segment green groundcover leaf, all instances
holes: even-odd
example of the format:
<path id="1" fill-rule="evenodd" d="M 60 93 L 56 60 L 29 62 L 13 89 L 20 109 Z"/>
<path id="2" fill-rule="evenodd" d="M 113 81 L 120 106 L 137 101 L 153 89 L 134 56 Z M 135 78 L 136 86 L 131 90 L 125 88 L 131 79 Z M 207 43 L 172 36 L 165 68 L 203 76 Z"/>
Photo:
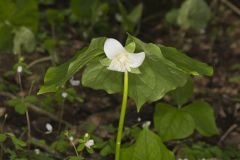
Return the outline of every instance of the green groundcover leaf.
<path id="1" fill-rule="evenodd" d="M 14 54 L 18 54 L 22 53 L 22 49 L 23 50 L 29 53 L 30 52 L 32 52 L 35 48 L 35 46 L 36 44 L 34 35 L 32 31 L 26 27 L 20 27 L 17 31 L 16 29 L 15 36 L 13 42 L 13 52 Z"/>
<path id="2" fill-rule="evenodd" d="M 208 103 L 201 101 L 196 101 L 182 108 L 177 108 L 164 103 L 160 103 L 156 105 L 154 116 L 154 125 L 161 138 L 165 141 L 180 139 L 185 138 L 191 135 L 195 128 L 201 135 L 206 136 L 211 136 L 217 134 L 218 134 L 218 129 L 215 122 L 214 117 L 214 113 L 212 108 Z"/>
<path id="3" fill-rule="evenodd" d="M 39 16 L 38 8 L 38 4 L 37 0 L 17 0 L 13 1 L 1 0 L 0 3 L 0 23 L 2 22 L 6 23 L 6 22 L 10 24 L 10 25 L 17 26 L 17 27 L 24 26 L 29 28 L 34 32 L 38 31 L 37 30 L 38 24 L 38 14 Z"/>
<path id="4" fill-rule="evenodd" d="M 190 76 L 187 82 L 183 87 L 179 87 L 176 89 L 170 92 L 169 94 L 174 101 L 175 101 L 178 106 L 181 106 L 187 102 L 188 102 L 188 100 L 192 97 L 193 93 L 193 81 L 191 77 Z"/>
<path id="5" fill-rule="evenodd" d="M 135 27 L 139 21 L 142 15 L 143 8 L 143 4 L 141 4 L 141 3 L 134 8 L 133 9 L 129 14 L 126 9 L 120 1 L 118 1 L 119 9 L 121 14 L 122 20 L 121 18 L 122 25 L 125 31 L 127 31 L 131 33 L 132 32 L 133 32 Z"/>
<path id="6" fill-rule="evenodd" d="M 196 101 L 192 103 L 183 108 L 184 111 L 188 113 L 193 117 L 196 127 L 197 131 L 201 134 L 205 136 L 211 136 L 219 133 L 218 129 L 216 125 L 214 116 L 214 112 L 211 106 L 207 103 L 203 101 Z"/>
<path id="7" fill-rule="evenodd" d="M 1 24 L 0 22 L 0 49 L 1 51 L 10 52 L 13 45 L 12 42 L 13 35 L 11 31 L 12 29 L 12 27 L 6 24 Z"/>
<path id="8" fill-rule="evenodd" d="M 4 142 L 5 141 L 7 137 L 4 133 L 0 133 L 0 143 Z"/>
<path id="9" fill-rule="evenodd" d="M 180 139 L 185 138 L 189 136 L 193 133 L 195 126 L 194 120 L 193 119 L 191 115 L 181 109 L 176 108 L 169 105 L 167 104 L 161 103 L 157 105 L 156 106 L 154 116 L 154 125 L 160 136 L 164 141 L 167 141 L 176 139 Z"/>
<path id="10" fill-rule="evenodd" d="M 185 29 L 192 28 L 198 30 L 203 29 L 207 26 L 208 22 L 211 18 L 211 12 L 209 8 L 207 3 L 203 0 L 186 0 L 182 5 L 179 11 L 179 13 L 177 21 L 180 26 Z"/>
<path id="11" fill-rule="evenodd" d="M 139 67 L 138 74 L 129 73 L 129 95 L 135 102 L 139 111 L 142 105 L 147 102 L 152 102 L 160 99 L 168 92 L 182 86 L 187 82 L 187 81 L 191 72 L 202 74 L 200 67 L 209 67 L 205 64 L 197 61 L 192 61 L 192 59 L 180 53 L 176 50 L 169 54 L 178 54 L 178 58 L 183 58 L 184 64 L 179 60 L 174 60 L 173 55 L 169 58 L 165 58 L 159 46 L 151 43 L 145 43 L 134 37 L 129 35 L 128 44 L 135 43 L 137 52 L 143 51 L 147 54 L 143 64 Z M 88 48 L 82 50 L 72 59 L 58 67 L 50 68 L 47 72 L 44 81 L 45 85 L 40 89 L 39 93 L 51 92 L 55 92 L 58 88 L 63 86 L 67 80 L 71 78 L 74 74 L 85 66 L 87 66 L 83 73 L 82 80 L 82 85 L 95 89 L 102 89 L 110 93 L 116 93 L 122 91 L 123 78 L 123 74 L 118 72 L 107 70 L 106 64 L 107 64 L 103 49 L 105 38 L 98 38 L 93 40 Z M 190 63 L 196 62 L 195 67 L 191 67 Z M 168 49 L 164 51 L 168 53 Z"/>
<path id="12" fill-rule="evenodd" d="M 36 33 L 38 28 L 38 14 L 39 16 L 38 8 L 38 4 L 37 0 L 13 0 L 15 1 L 9 0 L 0 0 L 0 50 L 3 51 L 8 52 L 12 51 L 13 43 L 13 30 L 23 26 L 30 29 L 31 30 L 30 35 L 31 33 L 32 32 Z M 25 44 L 28 42 L 21 42 L 24 43 L 24 48 L 28 50 L 27 51 L 31 50 L 30 45 L 35 42 L 33 41 L 27 41 L 31 44 Z M 18 44 L 20 40 L 18 37 Z M 15 48 L 14 50 L 18 49 L 19 48 Z M 16 44 L 15 47 L 17 47 Z"/>
<path id="13" fill-rule="evenodd" d="M 145 128 L 140 132 L 135 144 L 132 146 L 128 148 L 122 148 L 121 153 L 121 160 L 173 160 L 175 159 L 173 153 L 167 149 L 158 136 L 147 128 Z"/>

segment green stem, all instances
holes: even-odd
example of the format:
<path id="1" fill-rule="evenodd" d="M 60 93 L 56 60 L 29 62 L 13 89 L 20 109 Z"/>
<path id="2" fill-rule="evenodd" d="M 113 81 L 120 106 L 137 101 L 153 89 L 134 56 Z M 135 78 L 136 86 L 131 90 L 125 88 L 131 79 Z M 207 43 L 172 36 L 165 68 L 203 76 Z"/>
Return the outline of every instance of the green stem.
<path id="1" fill-rule="evenodd" d="M 123 96 L 121 110 L 119 123 L 118 130 L 117 138 L 116 143 L 115 160 L 119 160 L 120 159 L 120 155 L 121 141 L 123 129 L 125 116 L 127 104 L 128 90 L 128 72 L 125 72 L 124 75 L 124 81 Z"/>
<path id="2" fill-rule="evenodd" d="M 77 157 L 79 157 L 79 155 L 76 147 L 74 143 L 71 141 L 71 143 L 75 151 Z"/>

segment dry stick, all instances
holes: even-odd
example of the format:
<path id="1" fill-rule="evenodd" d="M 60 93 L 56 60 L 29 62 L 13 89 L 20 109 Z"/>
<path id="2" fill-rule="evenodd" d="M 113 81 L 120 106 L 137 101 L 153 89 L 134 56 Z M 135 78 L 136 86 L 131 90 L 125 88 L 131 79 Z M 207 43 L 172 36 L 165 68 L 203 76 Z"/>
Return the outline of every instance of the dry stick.
<path id="1" fill-rule="evenodd" d="M 225 4 L 227 6 L 234 12 L 240 16 L 240 9 L 233 4 L 227 0 L 221 0 L 221 2 Z"/>
<path id="2" fill-rule="evenodd" d="M 232 131 L 237 127 L 239 126 L 236 124 L 232 124 L 234 125 L 231 125 L 229 129 L 225 132 L 218 142 L 218 146 Z"/>
<path id="3" fill-rule="evenodd" d="M 64 124 L 69 127 L 72 127 L 72 125 L 68 122 L 64 120 L 59 119 L 58 117 L 48 112 L 33 104 L 27 103 L 27 107 L 34 112 L 44 115 L 50 118 L 55 121 L 60 122 Z M 16 99 L 17 97 L 10 93 L 6 92 L 0 92 L 0 96 L 11 97 L 9 98 Z"/>
<path id="4" fill-rule="evenodd" d="M 49 55 L 48 57 L 44 57 L 36 60 L 32 62 L 28 65 L 28 68 L 30 68 L 37 64 L 43 62 L 52 60 L 51 59 L 51 58 Z"/>

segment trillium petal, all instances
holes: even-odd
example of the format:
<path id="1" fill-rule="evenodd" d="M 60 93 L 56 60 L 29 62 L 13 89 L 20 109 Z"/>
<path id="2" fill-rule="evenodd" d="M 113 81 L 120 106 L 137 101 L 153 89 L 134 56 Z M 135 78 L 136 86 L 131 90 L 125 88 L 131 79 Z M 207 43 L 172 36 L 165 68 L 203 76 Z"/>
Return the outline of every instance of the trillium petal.
<path id="1" fill-rule="evenodd" d="M 139 52 L 141 53 L 135 53 L 137 54 L 131 53 L 129 54 L 129 58 L 130 62 L 129 66 L 132 68 L 136 68 L 140 66 L 143 62 L 145 58 L 145 53 L 143 52 Z"/>
<path id="2" fill-rule="evenodd" d="M 108 38 L 105 42 L 104 47 L 104 51 L 106 55 L 109 59 L 113 59 L 115 56 L 124 52 L 126 52 L 125 48 L 122 45 L 118 40 L 112 38 Z"/>

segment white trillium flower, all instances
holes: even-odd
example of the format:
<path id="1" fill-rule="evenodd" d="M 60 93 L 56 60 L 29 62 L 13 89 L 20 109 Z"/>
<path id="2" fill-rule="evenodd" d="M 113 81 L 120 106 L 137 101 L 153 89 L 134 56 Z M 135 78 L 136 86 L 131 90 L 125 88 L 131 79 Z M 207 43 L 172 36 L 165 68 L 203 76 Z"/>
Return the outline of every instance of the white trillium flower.
<path id="1" fill-rule="evenodd" d="M 52 125 L 49 123 L 47 123 L 45 127 L 46 127 L 47 131 L 46 130 L 45 134 L 49 134 L 52 133 L 53 129 Z"/>
<path id="2" fill-rule="evenodd" d="M 145 54 L 144 52 L 136 53 L 130 53 L 124 48 L 120 42 L 115 39 L 111 38 L 108 38 L 105 42 L 104 47 L 104 51 L 107 57 L 107 58 L 111 60 L 111 62 L 107 69 L 120 72 L 130 72 L 131 70 L 131 68 L 138 68 L 143 62 L 145 58 Z"/>
<path id="3" fill-rule="evenodd" d="M 93 139 L 89 139 L 91 140 L 88 140 L 85 144 L 86 147 L 90 149 L 94 144 L 94 140 Z"/>

